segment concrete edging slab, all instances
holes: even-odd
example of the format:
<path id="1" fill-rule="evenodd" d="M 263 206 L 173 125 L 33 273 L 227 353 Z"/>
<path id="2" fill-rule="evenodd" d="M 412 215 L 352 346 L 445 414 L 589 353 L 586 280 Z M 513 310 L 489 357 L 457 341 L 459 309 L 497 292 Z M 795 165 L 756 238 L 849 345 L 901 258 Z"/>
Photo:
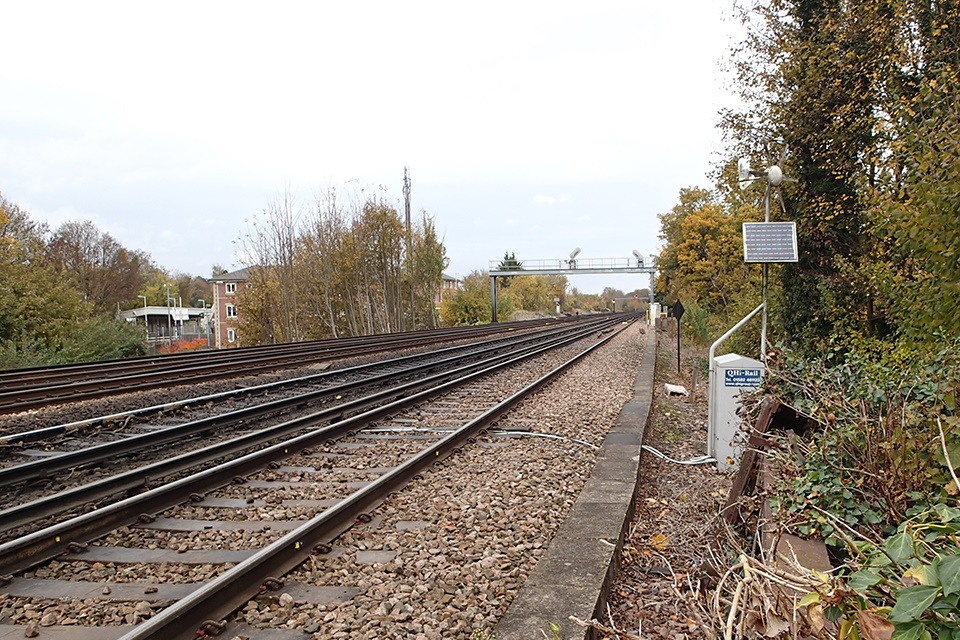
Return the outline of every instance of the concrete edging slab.
<path id="1" fill-rule="evenodd" d="M 605 439 L 595 468 L 570 512 L 544 556 L 537 564 L 495 630 L 496 640 L 526 640 L 540 636 L 541 630 L 551 638 L 550 623 L 558 624 L 562 640 L 580 639 L 593 640 L 595 633 L 569 622 L 570 615 L 586 621 L 604 614 L 610 585 L 618 570 L 617 562 L 635 503 L 643 435 L 652 402 L 656 346 L 656 331 L 654 327 L 646 327 L 644 352 L 634 384 L 634 396 L 624 406 Z"/>

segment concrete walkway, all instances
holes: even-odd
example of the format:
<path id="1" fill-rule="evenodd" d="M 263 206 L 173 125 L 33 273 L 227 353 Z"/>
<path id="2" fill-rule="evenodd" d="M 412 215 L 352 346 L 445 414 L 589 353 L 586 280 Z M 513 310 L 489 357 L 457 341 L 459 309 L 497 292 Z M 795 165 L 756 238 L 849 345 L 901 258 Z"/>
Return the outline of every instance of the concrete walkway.
<path id="1" fill-rule="evenodd" d="M 656 330 L 647 326 L 643 358 L 634 385 L 634 398 L 626 403 L 604 441 L 596 467 L 544 557 L 537 564 L 494 632 L 497 640 L 530 640 L 544 637 L 554 640 L 551 624 L 559 625 L 561 640 L 585 639 L 592 640 L 596 637 L 591 631 L 575 625 L 567 619 L 571 616 L 588 621 L 592 618 L 606 620 L 605 606 L 610 585 L 617 572 L 619 555 L 634 506 L 643 433 L 651 406 L 656 355 Z"/>

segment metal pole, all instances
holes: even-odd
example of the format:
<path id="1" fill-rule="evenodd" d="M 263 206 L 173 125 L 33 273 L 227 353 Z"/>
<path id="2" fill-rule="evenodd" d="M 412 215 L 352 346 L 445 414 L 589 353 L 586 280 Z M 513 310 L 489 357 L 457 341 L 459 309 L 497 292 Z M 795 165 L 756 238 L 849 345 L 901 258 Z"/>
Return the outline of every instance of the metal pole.
<path id="1" fill-rule="evenodd" d="M 681 351 L 680 353 L 681 345 L 681 340 L 680 336 L 681 324 L 679 316 L 676 320 L 677 320 L 677 353 L 678 369 L 678 373 L 682 372 L 681 371 Z"/>
<path id="2" fill-rule="evenodd" d="M 167 303 L 167 308 L 168 332 L 167 336 L 168 340 L 172 343 L 172 314 L 170 304 L 169 284 L 165 285 L 166 289 Z"/>
<path id="3" fill-rule="evenodd" d="M 713 343 L 709 350 L 709 389 L 708 414 L 707 457 L 714 457 L 716 430 L 716 394 L 717 384 L 716 377 L 715 354 L 717 347 L 759 312 L 765 309 L 765 304 L 761 304 Z"/>
<path id="4" fill-rule="evenodd" d="M 415 302 L 414 300 L 416 288 L 415 275 L 415 269 L 412 246 L 411 203 L 411 188 L 408 170 L 408 167 L 404 167 L 404 178 L 403 189 L 405 205 L 406 243 L 410 282 L 410 302 L 409 306 L 410 318 L 410 329 L 416 330 L 415 313 Z"/>
<path id="5" fill-rule="evenodd" d="M 492 318 L 491 323 L 498 323 L 497 298 L 497 288 L 496 284 L 497 276 L 491 276 L 492 309 Z"/>
<path id="6" fill-rule="evenodd" d="M 767 303 L 768 265 L 764 262 L 762 265 L 762 303 L 763 309 L 761 327 L 761 339 L 760 360 L 766 363 L 766 353 L 767 349 L 766 345 L 767 319 Z"/>
<path id="7" fill-rule="evenodd" d="M 762 307 L 763 307 L 761 319 L 761 339 L 760 360 L 765 363 L 767 347 L 766 345 L 767 319 L 767 293 L 768 267 L 767 263 L 762 263 Z M 765 204 L 765 222 L 770 222 L 770 187 L 768 183 L 766 189 L 764 202 Z"/>
<path id="8" fill-rule="evenodd" d="M 147 307 L 147 297 L 143 295 L 138 295 L 138 297 L 143 299 L 144 305 L 144 320 L 146 332 L 146 338 L 149 342 L 149 327 Z"/>

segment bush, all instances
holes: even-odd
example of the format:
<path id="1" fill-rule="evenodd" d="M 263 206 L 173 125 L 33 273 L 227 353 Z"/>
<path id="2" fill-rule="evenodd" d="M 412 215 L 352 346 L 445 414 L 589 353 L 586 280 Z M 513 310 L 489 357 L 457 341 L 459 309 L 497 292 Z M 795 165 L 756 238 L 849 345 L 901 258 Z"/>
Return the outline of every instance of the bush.
<path id="1" fill-rule="evenodd" d="M 63 336 L 56 341 L 45 342 L 37 338 L 30 340 L 23 338 L 0 343 L 0 368 L 7 369 L 54 365 L 103 360 L 119 359 L 144 355 L 148 349 L 141 329 L 133 324 L 106 316 L 99 316 L 66 325 Z"/>
<path id="2" fill-rule="evenodd" d="M 61 363 L 81 362 L 118 359 L 145 355 L 147 347 L 142 328 L 132 323 L 100 315 L 83 321 L 77 325 L 77 329 L 66 338 L 58 355 Z"/>
<path id="3" fill-rule="evenodd" d="M 209 346 L 206 338 L 199 337 L 189 341 L 178 341 L 171 344 L 162 346 L 157 349 L 158 353 L 165 354 L 194 351 L 201 350 Z"/>
<path id="4" fill-rule="evenodd" d="M 836 345 L 817 361 L 782 355 L 766 382 L 768 389 L 798 410 L 820 421 L 825 428 L 785 447 L 777 455 L 782 473 L 771 497 L 779 520 L 786 528 L 800 534 L 823 536 L 838 558 L 846 559 L 840 583 L 809 594 L 801 604 L 822 606 L 824 615 L 849 629 L 875 623 L 886 627 L 894 639 L 937 638 L 960 640 L 960 544 L 960 510 L 955 507 L 960 485 L 954 470 L 960 466 L 960 423 L 956 403 L 960 382 L 960 339 L 941 340 L 939 348 L 918 348 L 853 337 Z"/>
<path id="5" fill-rule="evenodd" d="M 863 527 L 881 536 L 896 528 L 918 504 L 925 508 L 947 501 L 951 479 L 941 449 L 938 421 L 945 426 L 945 437 L 952 463 L 960 463 L 960 429 L 952 418 L 960 382 L 960 346 L 955 341 L 937 352 L 913 353 L 912 364 L 906 364 L 902 353 L 892 350 L 862 356 L 850 350 L 839 364 L 830 364 L 836 355 L 829 353 L 819 362 L 784 358 L 769 379 L 777 394 L 799 411 L 813 417 L 825 425 L 824 431 L 800 443 L 797 454 L 783 459 L 785 478 L 777 503 L 802 534 L 820 534 L 831 544 L 838 545 L 833 526 L 814 506 L 831 512 L 853 527 Z"/>

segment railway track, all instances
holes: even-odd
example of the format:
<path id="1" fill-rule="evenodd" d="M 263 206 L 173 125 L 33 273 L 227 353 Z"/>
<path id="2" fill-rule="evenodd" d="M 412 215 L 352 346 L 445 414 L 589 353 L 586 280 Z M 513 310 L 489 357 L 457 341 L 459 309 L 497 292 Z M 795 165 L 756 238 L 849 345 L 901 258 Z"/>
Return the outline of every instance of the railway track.
<path id="1" fill-rule="evenodd" d="M 217 452 L 202 464 L 227 459 L 202 471 L 188 473 L 153 487 L 142 481 L 136 494 L 0 544 L 0 573 L 15 574 L 0 591 L 9 600 L 56 601 L 77 596 L 77 582 L 85 582 L 86 594 L 115 595 L 120 601 L 141 598 L 132 612 L 119 607 L 110 620 L 139 623 L 127 630 L 105 629 L 102 638 L 190 638 L 223 631 L 223 620 L 258 593 L 281 587 L 289 600 L 332 598 L 333 591 L 288 586 L 282 576 L 304 562 L 314 562 L 331 551 L 330 542 L 424 469 L 456 451 L 563 370 L 614 335 L 611 331 L 601 340 L 595 339 L 599 327 L 591 326 L 581 333 L 554 338 L 528 350 L 514 345 L 512 354 L 474 362 L 448 372 L 409 381 L 405 390 L 374 402 L 362 395 L 351 410 L 338 405 L 327 410 L 340 413 L 286 421 L 287 432 L 255 447 Z M 94 566 L 137 565 L 137 576 L 160 575 L 145 567 L 157 562 L 185 561 L 192 552 L 198 564 L 218 565 L 217 577 L 204 585 L 172 585 L 120 582 L 97 585 Z M 588 349 L 563 358 L 563 366 L 529 364 L 532 360 L 557 359 L 556 349 L 571 350 L 577 341 L 591 343 Z M 273 510 L 269 523 L 232 519 L 249 510 L 260 513 L 265 506 Z M 486 393 L 488 377 L 497 376 L 499 392 L 496 398 Z M 314 493 L 310 498 L 285 500 L 284 496 L 305 488 Z M 52 610 L 34 622 L 63 622 Z M 277 511 L 294 514 L 293 522 L 275 518 Z M 89 495 L 77 499 L 81 505 L 91 500 Z M 157 482 L 156 468 L 146 473 Z M 369 451 L 358 464 L 358 451 Z M 104 542 L 89 545 L 88 541 L 103 537 Z M 351 460 L 352 466 L 338 466 L 342 460 Z M 504 385 L 512 389 L 504 398 Z"/>
<path id="2" fill-rule="evenodd" d="M 300 385 L 337 377 L 350 379 L 346 382 L 336 383 L 241 408 L 169 426 L 156 425 L 142 433 L 60 453 L 44 451 L 40 458 L 0 468 L 0 487 L 10 490 L 0 500 L 0 541 L 10 532 L 45 517 L 77 509 L 92 501 L 107 499 L 121 492 L 142 491 L 162 480 L 227 456 L 264 446 L 294 434 L 410 395 L 452 379 L 575 339 L 609 326 L 609 319 L 546 329 L 518 336 L 389 360 L 380 363 L 298 379 Z M 180 447 L 202 437 L 202 443 L 179 455 L 168 447 L 174 444 Z M 102 419 L 85 421 L 84 426 L 104 423 Z M 51 435 L 60 435 L 63 427 L 50 428 Z M 267 386 L 286 388 L 291 380 Z M 311 403 L 326 400 L 318 410 Z M 135 410 L 125 417 L 139 416 Z M 276 424 L 277 415 L 286 419 Z M 124 416 L 110 416 L 114 422 Z"/>
<path id="3" fill-rule="evenodd" d="M 579 323 L 549 323 L 538 326 L 525 325 L 522 331 L 490 332 L 480 331 L 469 340 L 460 339 L 454 346 L 441 346 L 444 342 L 428 342 L 426 350 L 422 348 L 406 355 L 395 356 L 392 351 L 366 364 L 338 367 L 325 360 L 322 373 L 312 373 L 249 386 L 243 386 L 200 396 L 187 397 L 158 404 L 61 423 L 44 424 L 45 417 L 37 415 L 31 417 L 28 430 L 0 426 L 0 447 L 6 447 L 8 454 L 13 455 L 26 444 L 40 442 L 47 446 L 58 436 L 74 437 L 108 425 L 112 435 L 140 428 L 150 428 L 149 419 L 154 418 L 162 423 L 177 418 L 211 412 L 204 407 L 219 407 L 226 403 L 236 404 L 237 408 L 249 404 L 261 404 L 264 397 L 305 396 L 304 388 L 331 388 L 337 385 L 339 390 L 386 378 L 385 373 L 407 373 L 411 375 L 422 375 L 431 368 L 431 362 L 448 362 L 458 358 L 465 361 L 471 354 L 482 356 L 498 349 L 510 349 L 530 339 L 534 340 L 590 327 L 596 320 L 589 320 Z M 276 405 L 281 411 L 301 403 L 293 401 Z M 60 446 L 54 441 L 51 446 Z"/>
<path id="4" fill-rule="evenodd" d="M 482 328 L 455 328 L 244 348 L 218 351 L 204 351 L 92 363 L 0 371 L 0 415 L 25 411 L 81 400 L 103 398 L 134 391 L 149 391 L 173 385 L 188 385 L 298 367 L 348 357 L 429 346 L 452 341 L 533 329 L 549 324 L 576 322 L 576 317 L 489 325 Z"/>

